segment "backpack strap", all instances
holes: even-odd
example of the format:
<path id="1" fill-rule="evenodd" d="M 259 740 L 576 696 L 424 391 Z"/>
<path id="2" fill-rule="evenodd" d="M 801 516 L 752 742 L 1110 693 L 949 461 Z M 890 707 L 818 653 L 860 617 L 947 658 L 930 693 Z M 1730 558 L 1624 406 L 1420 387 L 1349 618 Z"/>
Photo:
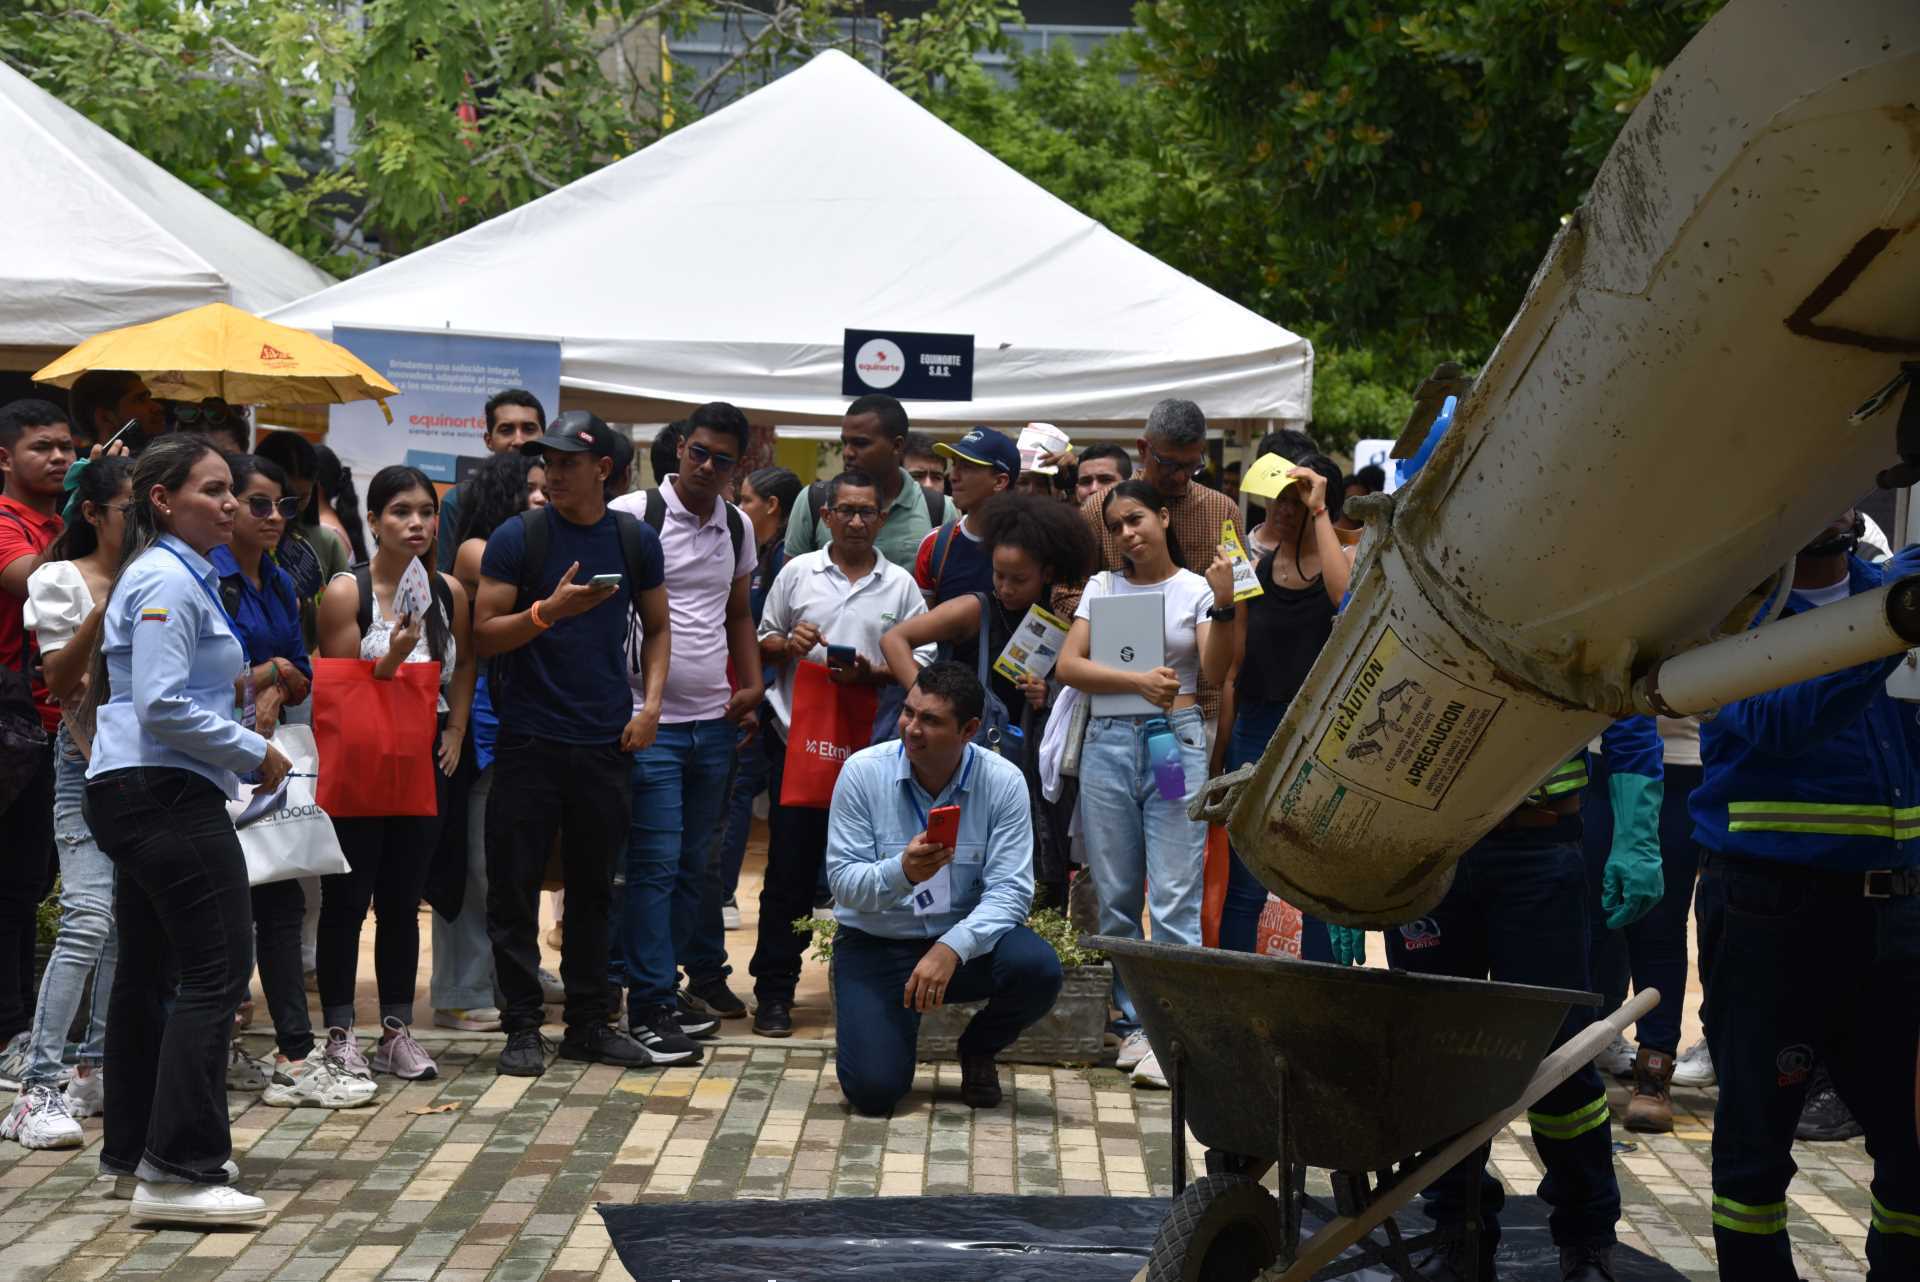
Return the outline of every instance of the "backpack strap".
<path id="1" fill-rule="evenodd" d="M 986 592 L 977 591 L 972 594 L 978 605 L 979 615 L 976 674 L 983 688 L 990 690 L 989 630 L 991 602 Z"/>
<path id="2" fill-rule="evenodd" d="M 943 527 L 946 523 L 947 495 L 936 491 L 927 491 L 923 489 L 931 524 L 935 527 Z"/>
<path id="3" fill-rule="evenodd" d="M 952 548 L 955 524 L 943 524 L 938 527 L 930 559 L 933 583 L 932 590 L 934 597 L 938 601 L 940 587 L 943 580 L 945 567 Z"/>
<path id="4" fill-rule="evenodd" d="M 237 618 L 242 595 L 239 580 L 240 575 L 235 575 L 221 577 L 219 594 L 222 605 L 230 618 Z"/>
<path id="5" fill-rule="evenodd" d="M 642 631 L 638 605 L 638 581 L 646 550 L 641 520 L 626 512 L 613 510 L 620 543 L 630 601 L 629 608 L 627 647 L 631 673 L 641 673 L 641 650 Z M 664 501 L 657 490 L 649 490 L 648 495 L 646 524 L 651 526 L 656 503 L 659 508 L 660 520 L 664 521 Z"/>
<path id="6" fill-rule="evenodd" d="M 644 515 L 640 518 L 658 534 L 663 533 L 666 513 L 665 499 L 658 487 L 649 489 L 645 493 Z"/>
<path id="7" fill-rule="evenodd" d="M 729 531 L 731 538 L 733 554 L 733 564 L 737 567 L 745 540 L 745 528 L 742 514 L 734 505 L 722 499 L 726 509 Z"/>
<path id="8" fill-rule="evenodd" d="M 817 543 L 821 508 L 825 503 L 826 482 L 816 481 L 809 485 L 807 492 L 811 540 Z"/>
<path id="9" fill-rule="evenodd" d="M 362 565 L 354 568 L 353 573 L 358 592 L 357 622 L 360 636 L 364 639 L 372 628 L 374 599 L 370 565 Z"/>

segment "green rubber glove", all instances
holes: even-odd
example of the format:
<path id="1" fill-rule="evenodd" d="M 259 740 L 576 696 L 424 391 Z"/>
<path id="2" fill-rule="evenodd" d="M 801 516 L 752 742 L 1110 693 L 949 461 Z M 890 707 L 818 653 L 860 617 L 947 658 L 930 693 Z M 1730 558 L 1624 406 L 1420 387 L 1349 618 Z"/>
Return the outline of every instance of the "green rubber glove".
<path id="1" fill-rule="evenodd" d="M 1601 903 L 1609 929 L 1618 929 L 1641 919 L 1656 907 L 1666 891 L 1659 839 L 1659 820 L 1664 790 L 1663 781 L 1640 775 L 1616 772 L 1608 778 L 1608 790 L 1614 817 L 1613 839 L 1604 871 Z"/>
<path id="2" fill-rule="evenodd" d="M 1329 923 L 1325 926 L 1328 932 L 1335 962 L 1342 965 L 1366 965 L 1366 932 L 1362 929 L 1346 927 Z"/>

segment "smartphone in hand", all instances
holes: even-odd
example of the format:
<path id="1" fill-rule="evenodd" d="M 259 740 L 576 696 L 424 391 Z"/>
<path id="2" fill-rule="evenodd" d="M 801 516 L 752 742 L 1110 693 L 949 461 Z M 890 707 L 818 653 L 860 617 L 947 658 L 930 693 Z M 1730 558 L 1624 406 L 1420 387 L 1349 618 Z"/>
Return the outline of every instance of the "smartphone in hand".
<path id="1" fill-rule="evenodd" d="M 828 645 L 827 650 L 827 664 L 829 668 L 852 668 L 855 664 L 856 651 L 854 647 L 849 645 Z"/>
<path id="2" fill-rule="evenodd" d="M 617 573 L 595 575 L 589 581 L 589 586 L 595 589 L 614 589 L 619 587 L 622 581 L 622 576 Z"/>
<path id="3" fill-rule="evenodd" d="M 961 811 L 959 805 L 949 805 L 934 808 L 929 814 L 926 832 L 928 841 L 952 849 L 957 842 L 959 820 Z"/>

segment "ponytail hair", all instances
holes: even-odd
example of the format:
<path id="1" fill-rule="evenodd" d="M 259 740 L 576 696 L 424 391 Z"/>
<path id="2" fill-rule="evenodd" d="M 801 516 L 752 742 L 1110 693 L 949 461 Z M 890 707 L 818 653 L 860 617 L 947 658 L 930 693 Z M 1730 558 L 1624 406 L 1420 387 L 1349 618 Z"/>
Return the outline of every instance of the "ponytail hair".
<path id="1" fill-rule="evenodd" d="M 194 468 L 206 454 L 220 455 L 217 447 L 201 435 L 188 433 L 171 433 L 152 440 L 132 464 L 130 505 L 126 517 L 120 561 L 104 604 L 108 611 L 127 568 L 169 531 L 152 502 L 152 492 L 156 487 L 175 492 L 185 487 Z M 104 655 L 104 627 L 94 643 L 89 662 L 89 679 L 85 696 L 74 718 L 88 741 L 94 737 L 97 709 L 108 698 L 108 677 Z M 89 474 L 108 459 L 101 459 L 89 466 Z"/>
<path id="2" fill-rule="evenodd" d="M 42 559 L 47 562 L 75 560 L 93 554 L 99 547 L 98 530 L 86 519 L 84 505 L 91 502 L 97 510 L 106 507 L 127 483 L 132 471 L 132 459 L 116 455 L 101 457 L 78 469 L 74 490 L 65 508 L 63 531 L 48 548 Z"/>
<path id="3" fill-rule="evenodd" d="M 369 484 L 367 496 L 369 517 L 376 521 L 395 499 L 416 489 L 423 490 L 434 503 L 436 514 L 439 509 L 438 493 L 432 481 L 419 469 L 404 465 L 390 465 L 376 473 Z M 430 652 L 444 664 L 451 654 L 452 638 L 450 623 L 438 607 L 438 594 L 431 594 L 424 624 Z M 418 559 L 428 574 L 430 584 L 438 581 L 436 554 L 438 532 Z"/>
<path id="4" fill-rule="evenodd" d="M 328 446 L 321 444 L 314 447 L 317 465 L 315 495 L 323 494 L 332 505 L 346 531 L 356 564 L 364 564 L 369 560 L 365 536 L 365 522 L 361 514 L 359 500 L 353 485 L 351 471 Z M 310 507 L 313 524 L 318 522 L 318 497 Z M 429 491 L 434 492 L 429 482 Z"/>

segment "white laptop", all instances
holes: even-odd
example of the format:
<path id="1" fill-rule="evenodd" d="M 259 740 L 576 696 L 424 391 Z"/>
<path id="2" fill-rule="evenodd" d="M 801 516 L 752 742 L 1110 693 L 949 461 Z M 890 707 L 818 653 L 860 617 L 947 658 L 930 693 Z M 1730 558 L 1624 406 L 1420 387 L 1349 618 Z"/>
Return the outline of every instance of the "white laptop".
<path id="1" fill-rule="evenodd" d="M 1147 672 L 1165 665 L 1165 609 L 1163 592 L 1098 597 L 1090 603 L 1090 630 L 1089 657 L 1093 662 L 1130 672 Z M 1135 693 L 1097 693 L 1090 696 L 1090 711 L 1093 716 L 1153 715 L 1164 711 Z"/>

